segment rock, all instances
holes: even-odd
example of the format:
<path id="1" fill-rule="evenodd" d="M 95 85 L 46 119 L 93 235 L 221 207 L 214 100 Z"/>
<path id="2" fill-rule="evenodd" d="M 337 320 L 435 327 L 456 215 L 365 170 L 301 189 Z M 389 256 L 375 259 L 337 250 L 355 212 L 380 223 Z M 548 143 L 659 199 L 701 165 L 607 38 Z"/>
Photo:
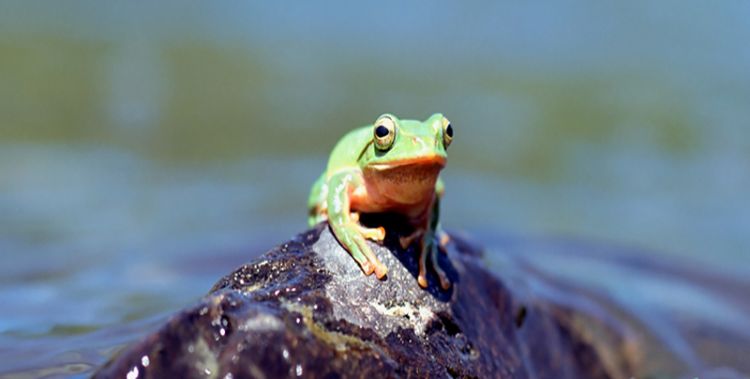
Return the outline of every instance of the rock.
<path id="1" fill-rule="evenodd" d="M 385 280 L 364 276 L 350 256 L 342 249 L 324 223 L 267 252 L 256 261 L 245 265 L 220 280 L 199 303 L 175 315 L 160 330 L 124 350 L 94 375 L 99 378 L 115 377 L 246 378 L 312 377 L 319 378 L 359 377 L 564 378 L 628 378 L 634 364 L 627 353 L 627 341 L 618 330 L 599 320 L 516 293 L 483 268 L 481 250 L 456 235 L 440 263 L 454 283 L 449 291 L 440 290 L 433 272 L 428 290 L 421 289 L 416 282 L 417 265 L 415 251 L 398 248 L 397 232 L 391 232 L 383 245 L 370 245 L 390 270 Z"/>

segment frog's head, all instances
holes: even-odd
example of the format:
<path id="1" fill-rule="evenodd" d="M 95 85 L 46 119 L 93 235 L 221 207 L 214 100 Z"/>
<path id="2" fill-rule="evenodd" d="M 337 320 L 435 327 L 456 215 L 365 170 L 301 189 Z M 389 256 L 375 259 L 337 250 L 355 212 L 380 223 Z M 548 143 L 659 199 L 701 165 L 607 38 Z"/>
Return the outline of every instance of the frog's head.
<path id="1" fill-rule="evenodd" d="M 449 121 L 441 114 L 434 114 L 425 121 L 409 120 L 400 120 L 392 114 L 384 114 L 378 118 L 372 126 L 372 139 L 359 157 L 359 164 L 363 171 L 367 182 L 398 198 L 393 199 L 402 202 L 422 201 L 424 197 L 432 194 L 440 170 L 446 165 L 447 159 L 446 151 L 453 138 L 453 129 Z"/>

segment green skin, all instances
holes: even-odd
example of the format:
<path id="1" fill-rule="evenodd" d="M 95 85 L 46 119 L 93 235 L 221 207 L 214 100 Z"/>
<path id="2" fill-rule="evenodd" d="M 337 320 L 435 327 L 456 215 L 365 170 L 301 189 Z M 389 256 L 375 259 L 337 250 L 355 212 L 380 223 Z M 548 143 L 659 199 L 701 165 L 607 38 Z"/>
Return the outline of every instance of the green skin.
<path id="1" fill-rule="evenodd" d="M 359 213 L 395 212 L 406 216 L 414 228 L 413 234 L 400 239 L 402 247 L 406 249 L 414 240 L 418 241 L 420 250 L 418 282 L 422 287 L 427 287 L 426 264 L 428 256 L 444 290 L 450 287 L 450 281 L 437 263 L 437 255 L 448 241 L 448 236 L 439 230 L 439 200 L 443 192 L 443 185 L 439 175 L 447 160 L 446 149 L 452 139 L 452 129 L 447 119 L 440 114 L 434 114 L 423 122 L 414 120 L 400 120 L 389 113 L 377 118 L 376 123 L 350 131 L 336 145 L 330 157 L 326 170 L 313 185 L 308 203 L 310 226 L 327 220 L 336 238 L 358 263 L 367 276 L 374 272 L 378 278 L 384 278 L 388 269 L 381 263 L 367 244 L 366 238 L 381 242 L 385 236 L 384 228 L 367 228 L 359 224 Z M 383 137 L 377 133 L 387 126 L 390 132 Z"/>

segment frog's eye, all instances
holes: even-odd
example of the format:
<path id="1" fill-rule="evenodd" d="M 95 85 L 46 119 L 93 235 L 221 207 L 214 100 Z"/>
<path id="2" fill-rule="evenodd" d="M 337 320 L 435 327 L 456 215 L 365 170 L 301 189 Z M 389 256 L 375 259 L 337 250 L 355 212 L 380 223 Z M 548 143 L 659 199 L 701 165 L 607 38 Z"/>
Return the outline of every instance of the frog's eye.
<path id="1" fill-rule="evenodd" d="M 444 147 L 446 148 L 451 144 L 453 137 L 453 129 L 451 125 L 449 120 L 443 116 L 442 120 L 443 130 L 443 137 Z"/>
<path id="2" fill-rule="evenodd" d="M 395 139 L 396 133 L 396 125 L 393 119 L 387 116 L 382 116 L 376 121 L 374 129 L 374 141 L 376 148 L 382 151 L 388 150 L 392 145 Z"/>

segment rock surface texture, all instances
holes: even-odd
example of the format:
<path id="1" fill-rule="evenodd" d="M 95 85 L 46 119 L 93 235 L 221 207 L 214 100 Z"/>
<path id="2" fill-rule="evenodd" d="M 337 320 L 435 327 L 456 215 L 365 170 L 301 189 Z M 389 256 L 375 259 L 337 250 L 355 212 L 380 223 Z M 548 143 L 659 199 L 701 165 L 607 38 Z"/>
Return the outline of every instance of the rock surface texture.
<path id="1" fill-rule="evenodd" d="M 342 249 L 326 225 L 322 224 L 271 250 L 252 263 L 244 265 L 219 281 L 199 303 L 175 315 L 158 331 L 126 349 L 98 371 L 95 377 L 142 378 L 275 378 L 290 377 L 335 378 L 355 377 L 482 378 L 617 378 L 630 376 L 631 363 L 625 359 L 628 343 L 616 330 L 601 322 L 512 291 L 497 278 L 484 269 L 480 249 L 455 236 L 440 263 L 454 283 L 449 291 L 440 290 L 435 275 L 430 277 L 430 288 L 421 290 L 416 281 L 417 263 L 413 247 L 404 251 L 398 245 L 397 233 L 388 237 L 383 245 L 370 245 L 389 270 L 386 280 L 364 276 L 347 252 Z"/>

